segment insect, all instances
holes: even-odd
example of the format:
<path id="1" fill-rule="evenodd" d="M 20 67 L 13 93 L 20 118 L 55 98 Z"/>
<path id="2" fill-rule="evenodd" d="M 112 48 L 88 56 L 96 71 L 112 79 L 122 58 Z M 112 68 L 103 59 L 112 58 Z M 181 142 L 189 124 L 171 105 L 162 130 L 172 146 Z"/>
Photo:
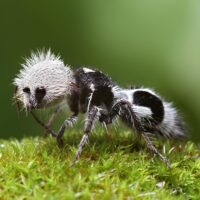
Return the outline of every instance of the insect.
<path id="1" fill-rule="evenodd" d="M 147 145 L 147 148 L 153 152 L 170 167 L 170 162 L 157 150 L 150 139 L 149 134 L 156 136 L 162 136 L 166 138 L 175 138 L 179 139 L 187 137 L 184 123 L 177 111 L 170 103 L 165 101 L 156 93 L 153 90 L 144 88 L 122 88 L 112 81 L 110 77 L 98 70 L 83 67 L 73 70 L 69 66 L 65 64 L 59 56 L 55 56 L 50 50 L 46 51 L 40 51 L 31 54 L 30 58 L 27 58 L 15 80 L 14 78 L 15 92 L 14 96 L 18 106 L 22 104 L 26 111 L 31 113 L 35 120 L 48 132 L 57 139 L 59 145 L 63 144 L 62 137 L 67 127 L 74 125 L 80 112 L 85 113 L 86 119 L 82 138 L 79 145 L 72 166 L 81 154 L 83 147 L 89 138 L 89 135 L 94 125 L 98 121 L 107 125 L 112 124 L 118 117 L 137 134 L 142 136 Z M 72 113 L 73 114 L 65 120 L 56 134 L 51 128 L 51 125 L 56 114 L 60 111 L 60 106 L 63 101 L 67 103 Z M 34 113 L 35 109 L 47 108 L 48 107 L 53 107 L 55 111 L 50 118 L 48 123 L 44 124 Z"/>

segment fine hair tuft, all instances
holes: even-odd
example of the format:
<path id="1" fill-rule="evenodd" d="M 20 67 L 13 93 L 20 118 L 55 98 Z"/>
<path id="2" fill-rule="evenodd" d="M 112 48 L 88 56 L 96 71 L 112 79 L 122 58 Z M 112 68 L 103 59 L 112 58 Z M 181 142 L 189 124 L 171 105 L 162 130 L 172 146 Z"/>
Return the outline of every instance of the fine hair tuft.
<path id="1" fill-rule="evenodd" d="M 31 56 L 27 58 L 25 58 L 25 63 L 23 64 L 22 65 L 23 68 L 29 68 L 39 63 L 44 62 L 53 62 L 51 61 L 55 62 L 59 64 L 59 63 L 63 63 L 63 62 L 60 57 L 60 55 L 56 55 L 53 53 L 52 53 L 51 49 L 46 50 L 44 49 L 40 50 L 39 48 L 39 50 L 35 51 L 37 52 L 31 51 Z"/>

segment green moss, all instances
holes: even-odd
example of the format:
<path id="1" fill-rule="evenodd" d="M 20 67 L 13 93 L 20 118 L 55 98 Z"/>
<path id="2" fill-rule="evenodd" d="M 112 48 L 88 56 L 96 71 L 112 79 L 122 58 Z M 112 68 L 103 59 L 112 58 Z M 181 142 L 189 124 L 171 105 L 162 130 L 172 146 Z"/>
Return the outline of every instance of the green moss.
<path id="1" fill-rule="evenodd" d="M 7 140 L 0 140 L 0 199 L 92 199 L 189 199 L 200 199 L 200 160 L 199 158 L 200 152 L 193 143 L 189 142 L 180 147 L 169 142 L 160 144 L 166 147 L 159 150 L 166 156 L 168 156 L 172 164 L 171 169 L 168 169 L 165 164 L 156 157 L 148 153 L 144 146 L 139 150 L 134 150 L 131 145 L 133 139 L 128 131 L 117 135 L 113 134 L 107 135 L 100 131 L 91 135 L 90 140 L 90 145 L 85 147 L 83 152 L 79 160 L 73 168 L 69 167 L 77 149 L 77 145 L 81 139 L 81 135 L 80 131 L 70 131 L 65 138 L 65 147 L 61 149 L 57 146 L 55 139 L 50 137 L 46 138 L 41 137 L 29 138 L 25 138 L 20 141 L 15 139 Z M 173 146 L 175 148 L 171 153 L 170 150 Z"/>

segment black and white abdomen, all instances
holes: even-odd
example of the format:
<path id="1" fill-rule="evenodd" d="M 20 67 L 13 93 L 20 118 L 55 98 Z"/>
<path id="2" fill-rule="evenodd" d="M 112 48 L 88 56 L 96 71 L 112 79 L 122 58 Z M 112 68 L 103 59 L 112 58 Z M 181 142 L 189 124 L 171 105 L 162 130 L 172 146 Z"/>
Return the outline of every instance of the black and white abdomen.
<path id="1" fill-rule="evenodd" d="M 164 117 L 162 123 L 158 125 L 156 133 L 157 133 L 165 137 L 170 138 L 175 138 L 179 139 L 188 137 L 187 135 L 184 120 L 183 122 L 182 118 L 177 111 L 173 106 L 171 103 L 167 102 L 163 102 L 164 108 Z"/>
<path id="2" fill-rule="evenodd" d="M 113 90 L 116 101 L 120 99 L 123 99 L 128 101 L 132 104 L 132 108 L 134 112 L 143 126 L 145 132 L 148 132 L 166 137 L 180 138 L 185 136 L 185 131 L 184 124 L 180 116 L 178 115 L 177 110 L 173 107 L 171 103 L 166 102 L 158 95 L 153 91 L 149 89 L 139 88 L 141 89 L 122 89 L 116 88 L 118 89 Z M 130 117 L 125 113 L 121 113 L 121 118 L 127 125 L 131 126 L 132 124 Z"/>
<path id="3" fill-rule="evenodd" d="M 133 101 L 132 99 L 133 106 L 133 110 L 137 113 L 139 117 L 144 118 L 148 121 L 154 124 L 154 125 L 158 125 L 163 121 L 165 112 L 163 103 L 161 99 L 155 94 L 151 91 L 146 89 L 135 89 L 137 90 L 133 90 Z"/>
<path id="4" fill-rule="evenodd" d="M 122 100 L 126 100 L 130 102 L 132 104 L 132 108 L 134 112 L 138 117 L 140 120 L 147 124 L 147 123 L 156 125 L 160 124 L 163 120 L 164 116 L 164 106 L 162 100 L 150 90 L 148 89 L 121 89 L 117 88 L 113 90 L 113 91 L 115 98 L 116 101 Z"/>

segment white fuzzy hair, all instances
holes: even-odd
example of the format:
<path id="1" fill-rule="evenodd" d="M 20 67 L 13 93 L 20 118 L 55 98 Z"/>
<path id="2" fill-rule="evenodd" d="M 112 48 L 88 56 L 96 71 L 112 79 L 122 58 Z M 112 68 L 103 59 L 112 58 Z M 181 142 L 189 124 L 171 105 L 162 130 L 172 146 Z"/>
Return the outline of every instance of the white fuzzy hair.
<path id="1" fill-rule="evenodd" d="M 32 98 L 34 98 L 35 88 L 42 87 L 46 89 L 46 94 L 44 98 L 45 106 L 60 101 L 70 93 L 70 85 L 73 80 L 73 73 L 69 66 L 65 66 L 65 65 L 61 58 L 52 53 L 50 49 L 47 51 L 38 51 L 35 53 L 32 52 L 30 57 L 25 59 L 25 63 L 21 65 L 22 68 L 17 76 L 14 80 L 14 85 L 17 86 L 17 91 L 16 95 L 17 99 L 24 103 L 25 108 L 28 100 L 27 95 L 23 91 L 24 88 L 28 87 L 31 92 Z"/>
<path id="2" fill-rule="evenodd" d="M 163 103 L 165 112 L 164 117 L 164 119 L 162 123 L 158 126 L 160 130 L 163 134 L 163 136 L 164 136 L 168 138 L 172 137 L 173 138 L 182 138 L 186 137 L 186 134 L 185 125 L 183 121 L 179 115 L 176 109 L 173 107 L 172 103 L 166 102 Z"/>

